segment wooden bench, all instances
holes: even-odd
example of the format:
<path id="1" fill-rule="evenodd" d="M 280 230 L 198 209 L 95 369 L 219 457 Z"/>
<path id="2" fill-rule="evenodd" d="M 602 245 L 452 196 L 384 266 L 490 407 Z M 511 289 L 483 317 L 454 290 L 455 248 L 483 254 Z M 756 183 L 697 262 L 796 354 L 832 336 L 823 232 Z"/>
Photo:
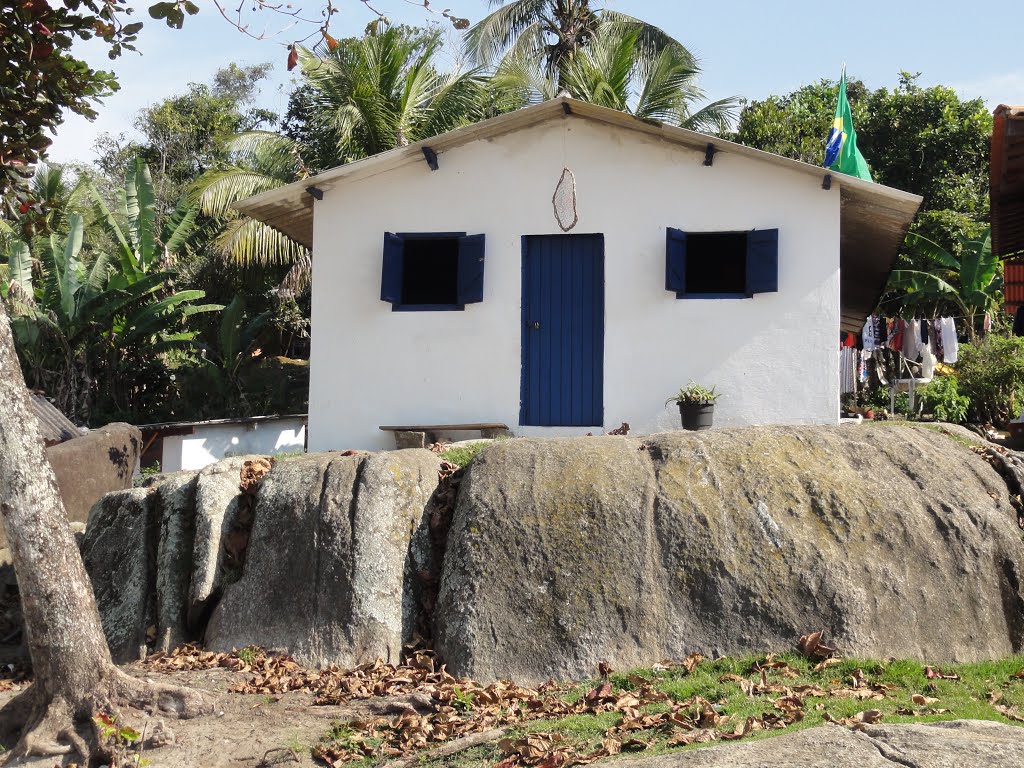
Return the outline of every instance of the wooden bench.
<path id="1" fill-rule="evenodd" d="M 491 439 L 512 436 L 508 426 L 501 423 L 479 423 L 475 424 L 427 425 L 379 426 L 380 430 L 394 433 L 397 448 L 423 448 L 427 445 L 437 442 L 438 435 L 442 433 L 466 431 L 479 431 L 483 439 Z"/>

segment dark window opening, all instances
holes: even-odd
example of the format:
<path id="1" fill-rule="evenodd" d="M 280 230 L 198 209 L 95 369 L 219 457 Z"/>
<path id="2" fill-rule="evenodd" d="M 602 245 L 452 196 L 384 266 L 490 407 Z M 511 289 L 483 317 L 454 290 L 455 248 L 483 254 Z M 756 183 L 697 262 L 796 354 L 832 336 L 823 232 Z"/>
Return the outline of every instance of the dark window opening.
<path id="1" fill-rule="evenodd" d="M 746 232 L 730 233 L 688 233 L 685 275 L 686 294 L 744 295 L 747 291 L 747 246 L 748 238 Z"/>
<path id="2" fill-rule="evenodd" d="M 404 244 L 404 268 L 402 278 L 402 305 L 458 305 L 458 255 L 459 247 L 457 238 L 442 238 L 420 239 L 406 237 Z"/>
<path id="3" fill-rule="evenodd" d="M 481 234 L 467 236 L 463 233 L 416 233 L 398 234 L 387 232 L 384 236 L 380 300 L 390 303 L 394 311 L 463 311 L 466 305 L 482 302 L 484 288 L 485 236 Z"/>

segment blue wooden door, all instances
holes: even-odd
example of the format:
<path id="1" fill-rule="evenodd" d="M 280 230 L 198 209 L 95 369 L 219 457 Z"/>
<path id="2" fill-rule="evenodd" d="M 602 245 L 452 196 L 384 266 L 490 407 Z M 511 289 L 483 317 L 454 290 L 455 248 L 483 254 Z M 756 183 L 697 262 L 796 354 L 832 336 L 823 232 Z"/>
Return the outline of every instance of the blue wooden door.
<path id="1" fill-rule="evenodd" d="M 604 270 L 604 235 L 554 235 L 523 237 L 522 365 L 521 424 L 537 426 L 601 426 L 603 422 Z"/>

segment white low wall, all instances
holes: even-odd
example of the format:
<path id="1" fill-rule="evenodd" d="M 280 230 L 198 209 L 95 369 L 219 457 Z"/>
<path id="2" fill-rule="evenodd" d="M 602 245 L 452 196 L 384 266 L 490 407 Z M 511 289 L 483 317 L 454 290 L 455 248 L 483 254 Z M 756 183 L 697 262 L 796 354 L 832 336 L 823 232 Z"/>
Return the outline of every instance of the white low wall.
<path id="1" fill-rule="evenodd" d="M 194 434 L 167 436 L 163 440 L 161 472 L 199 469 L 230 456 L 253 454 L 258 455 L 271 455 L 304 451 L 306 435 L 305 420 L 300 418 L 285 418 L 249 422 L 205 425 L 196 425 Z"/>

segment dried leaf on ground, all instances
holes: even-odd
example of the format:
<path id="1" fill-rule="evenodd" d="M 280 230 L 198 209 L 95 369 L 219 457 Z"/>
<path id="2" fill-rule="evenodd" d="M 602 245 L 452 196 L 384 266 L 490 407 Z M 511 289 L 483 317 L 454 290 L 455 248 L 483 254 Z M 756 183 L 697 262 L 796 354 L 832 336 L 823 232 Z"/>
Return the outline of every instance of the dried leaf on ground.
<path id="1" fill-rule="evenodd" d="M 838 649 L 826 645 L 822 640 L 824 630 L 801 636 L 797 646 L 801 653 L 812 659 L 819 659 L 824 660 L 836 655 Z"/>

